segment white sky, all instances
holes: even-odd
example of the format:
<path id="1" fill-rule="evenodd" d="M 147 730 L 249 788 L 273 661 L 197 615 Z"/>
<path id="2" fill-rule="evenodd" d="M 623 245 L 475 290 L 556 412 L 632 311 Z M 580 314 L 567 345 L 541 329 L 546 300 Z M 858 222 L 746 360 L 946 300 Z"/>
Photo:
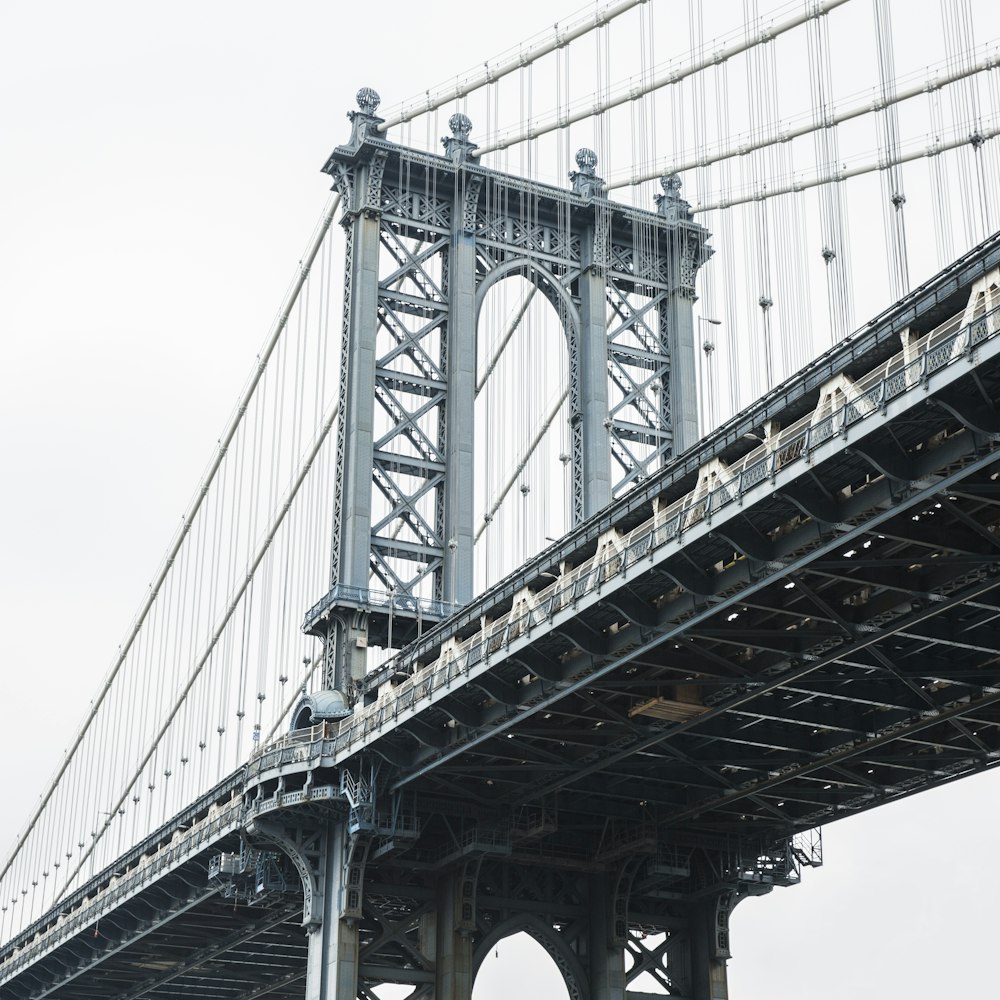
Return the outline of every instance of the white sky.
<path id="1" fill-rule="evenodd" d="M 161 4 L 7 0 L 0 8 L 0 359 L 0 521 L 5 527 L 0 559 L 0 752 L 4 790 L 0 844 L 10 845 L 106 670 L 164 552 L 254 359 L 330 186 L 318 170 L 332 146 L 346 139 L 355 90 L 374 85 L 389 106 L 503 50 L 572 12 L 562 0 L 507 0 L 500 6 L 454 2 L 361 4 L 232 2 Z M 993 973 L 987 947 L 1000 875 L 991 863 L 999 777 L 970 780 L 827 828 L 827 865 L 798 888 L 744 903 L 734 916 L 730 990 L 737 1000 L 779 1000 L 992 995 Z M 498 962 L 497 977 L 526 995 L 524 968 Z M 664 57 L 683 51 L 662 17 Z"/>

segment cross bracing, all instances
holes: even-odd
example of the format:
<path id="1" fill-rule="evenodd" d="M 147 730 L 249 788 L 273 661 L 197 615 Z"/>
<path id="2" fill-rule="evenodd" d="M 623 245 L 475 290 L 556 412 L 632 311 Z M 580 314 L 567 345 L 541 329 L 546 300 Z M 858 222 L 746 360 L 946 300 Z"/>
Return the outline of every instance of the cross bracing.
<path id="1" fill-rule="evenodd" d="M 398 594 L 409 586 L 420 586 L 437 574 L 443 575 L 452 536 L 436 531 L 431 512 L 435 505 L 432 497 L 440 485 L 443 462 L 435 455 L 434 424 L 430 408 L 440 404 L 440 394 L 428 406 L 419 397 L 441 388 L 441 366 L 436 374 L 422 376 L 420 366 L 427 358 L 413 362 L 413 355 L 404 352 L 389 359 L 389 364 L 399 364 L 397 368 L 382 366 L 377 373 L 382 380 L 375 396 L 384 414 L 401 429 L 390 429 L 381 439 L 376 458 L 386 467 L 376 475 L 374 482 L 386 507 L 376 521 L 376 530 L 381 533 L 380 561 L 375 580 L 384 590 L 380 598 L 389 610 L 390 623 Z M 179 745 L 181 739 L 187 739 L 193 735 L 199 752 L 193 758 L 205 760 L 214 753 L 216 732 L 221 749 L 218 755 L 220 772 L 240 758 L 241 753 L 232 753 L 231 733 L 235 730 L 243 735 L 248 734 L 252 723 L 257 738 L 266 733 L 265 740 L 281 725 L 281 712 L 276 709 L 272 714 L 270 701 L 266 713 L 251 710 L 254 698 L 261 704 L 278 693 L 283 704 L 288 705 L 287 689 L 272 685 L 265 690 L 265 683 L 254 684 L 252 679 L 240 681 L 240 692 L 218 699 L 226 705 L 217 716 L 214 705 L 203 713 L 206 717 L 187 727 L 189 731 L 186 736 L 175 736 L 167 729 L 159 730 L 150 710 L 152 740 L 139 737 L 138 760 L 143 761 L 138 771 L 150 770 L 148 774 L 136 774 L 134 787 L 113 789 L 109 796 L 102 790 L 87 807 L 88 815 L 79 833 L 74 833 L 68 842 L 75 856 L 72 866 L 75 878 L 85 879 L 88 861 L 92 871 L 94 860 L 86 839 L 93 837 L 107 845 L 109 832 L 117 836 L 119 845 L 125 843 L 119 830 L 125 824 L 118 821 L 128 812 L 134 835 L 137 829 L 135 813 L 152 799 L 165 816 L 184 799 L 176 798 L 180 775 L 191 761 L 186 748 Z M 608 304 L 614 314 L 629 317 L 629 324 L 623 323 L 624 336 L 611 350 L 610 393 L 619 392 L 620 401 L 609 406 L 609 430 L 613 431 L 611 458 L 612 468 L 621 473 L 621 487 L 637 484 L 640 491 L 644 480 L 662 464 L 662 455 L 655 454 L 666 433 L 656 422 L 669 416 L 669 410 L 661 409 L 662 397 L 658 399 L 654 389 L 663 382 L 668 366 L 648 368 L 636 361 L 637 344 L 644 344 L 647 349 L 655 339 L 655 330 L 651 340 L 644 335 L 643 305 L 614 303 L 612 296 Z M 429 335 L 432 344 L 434 335 L 407 324 L 404 317 L 434 294 L 428 275 L 420 276 L 419 270 L 430 266 L 418 247 L 401 247 L 390 239 L 381 249 L 395 260 L 395 270 L 381 275 L 387 282 L 385 301 L 397 324 L 395 334 L 398 340 L 418 341 Z M 208 675 L 213 659 L 231 656 L 233 641 L 226 639 L 226 627 L 229 614 L 239 621 L 239 589 L 233 603 L 223 601 L 224 621 L 212 620 L 207 632 L 208 647 L 194 651 L 193 661 L 199 671 L 203 665 Z M 516 218 L 509 214 L 499 231 L 500 243 L 508 239 L 520 248 L 542 247 L 551 236 L 537 227 L 532 219 Z M 987 128 L 964 137 L 961 132 L 957 133 L 959 143 L 969 147 L 978 157 L 993 133 Z M 706 498 L 725 483 L 724 471 L 717 467 L 707 471 L 700 487 Z M 456 602 L 428 597 L 426 607 L 435 609 L 423 623 L 417 618 L 416 631 L 426 626 L 431 617 L 440 617 L 439 608 Z M 892 454 L 875 456 L 873 461 L 882 474 L 898 473 L 901 468 L 892 465 Z M 323 676 L 322 669 L 316 673 L 317 656 L 309 656 L 310 665 L 299 676 L 307 681 Z M 956 83 L 979 73 L 975 67 L 965 66 L 951 75 Z M 715 654 L 721 655 L 725 648 L 724 636 L 706 632 L 697 639 L 722 644 Z M 823 244 L 825 266 L 839 259 L 834 246 Z M 183 695 L 168 707 L 182 719 L 186 710 Z M 890 167 L 900 162 L 898 156 L 887 149 L 885 159 L 880 159 L 880 165 Z M 761 294 L 759 306 L 765 316 L 774 303 L 768 294 Z M 882 94 L 877 111 L 883 111 L 899 101 Z M 779 653 L 783 647 L 769 639 L 770 645 L 760 645 L 759 652 Z M 287 667 L 279 666 L 280 678 L 271 678 L 281 686 L 289 682 Z M 964 552 L 956 553 L 955 558 L 970 558 L 974 555 L 973 543 L 969 541 Z M 987 541 L 988 532 L 978 531 L 970 522 L 963 522 L 981 541 Z M 616 259 L 622 266 L 620 270 L 626 273 L 636 265 L 617 255 Z M 98 812 L 96 821 L 89 814 L 92 806 L 113 806 L 119 807 Z M 830 391 L 830 400 L 845 398 L 842 386 Z M 894 200 L 902 192 L 893 178 L 889 189 Z M 431 738 L 426 729 L 414 726 L 422 735 L 418 740 L 422 745 Z M 556 282 L 549 285 L 551 294 L 558 297 L 557 285 L 565 289 L 566 282 Z M 734 546 L 747 543 L 747 535 L 728 539 Z M 414 283 L 412 288 L 390 287 L 393 281 Z M 245 579 L 246 592 L 253 593 L 252 572 Z M 416 575 L 409 579 L 403 574 L 418 563 Z M 396 634 L 396 645 L 410 636 L 406 631 Z M 330 436 L 333 443 L 344 442 L 345 434 Z M 164 797 L 163 791 L 171 788 L 171 774 L 174 799 Z M 967 513 L 955 510 L 952 515 L 960 521 Z M 777 193 L 773 182 L 774 174 L 768 190 L 769 196 Z M 988 197 L 984 205 L 983 218 L 989 218 Z M 44 880 L 54 873 L 48 868 L 41 873 Z M 317 591 L 314 583 L 307 599 L 312 600 Z M 389 646 L 393 646 L 391 624 L 387 638 Z M 765 430 L 760 425 L 749 433 L 760 434 Z M 52 893 L 46 896 L 43 883 L 42 898 L 56 898 Z M 443 274 L 436 279 L 439 286 L 444 286 Z M 521 470 L 524 459 L 519 459 L 515 468 Z M 526 452 L 530 455 L 536 445 L 530 444 Z M 212 551 L 212 545 L 206 542 L 204 551 Z M 265 568 L 268 557 L 265 550 L 262 555 Z M 839 404 L 827 401 L 828 410 Z M 283 651 L 275 660 L 288 658 Z M 235 708 L 236 722 L 229 718 Z M 400 394 L 401 399 L 392 399 L 392 393 Z M 408 269 L 409 278 L 399 276 Z M 648 370 L 653 373 L 648 382 L 646 377 Z M 179 759 L 180 770 L 172 762 Z M 33 906 L 37 912 L 37 892 Z M 569 274 L 570 284 L 577 276 Z M 251 705 L 250 711 L 245 707 L 248 699 Z M 765 47 L 766 40 L 761 39 L 761 48 Z M 258 682 L 264 680 L 258 670 Z M 174 716 L 167 717 L 168 727 Z M 434 211 L 427 218 L 433 222 Z M 57 852 L 56 859 L 61 862 L 61 854 Z M 843 172 L 830 175 L 844 177 Z M 210 741 L 213 748 L 206 754 Z M 526 499 L 523 505 L 526 510 L 529 504 Z M 219 641 L 218 653 L 213 649 Z M 553 566 L 543 572 L 553 572 Z M 207 770 L 202 765 L 203 778 Z M 438 214 L 438 222 L 445 217 Z M 817 415 L 817 422 L 825 418 Z M 523 551 L 531 551 L 525 544 Z M 181 678 L 181 689 L 186 678 Z M 513 486 L 518 478 L 515 472 Z M 869 399 L 865 406 L 873 405 Z M 395 663 L 390 669 L 397 671 Z M 150 822 L 154 813 L 150 809 Z M 376 591 L 368 590 L 370 596 Z M 252 571 L 257 568 L 254 561 Z"/>
<path id="2" fill-rule="evenodd" d="M 652 522 L 640 520 L 651 501 L 626 498 L 578 531 L 557 582 L 542 582 L 555 553 L 544 553 L 485 599 L 486 626 L 452 649 L 446 685 L 433 652 L 448 650 L 447 628 L 462 641 L 462 621 L 445 626 L 369 681 L 375 700 L 338 729 L 327 723 L 264 747 L 246 767 L 64 903 L 66 913 L 46 918 L 4 950 L 15 995 L 92 996 L 91 977 L 106 974 L 123 996 L 181 987 L 192 997 L 287 995 L 303 974 L 304 948 L 291 932 L 301 890 L 283 863 L 243 882 L 252 854 L 284 841 L 274 824 L 302 809 L 371 830 L 361 911 L 361 996 L 379 981 L 429 985 L 436 964 L 418 930 L 429 911 L 428 879 L 473 859 L 478 887 L 471 938 L 485 945 L 515 926 L 538 936 L 563 969 L 572 992 L 586 982 L 572 920 L 596 890 L 596 877 L 629 858 L 630 920 L 675 934 L 674 944 L 644 948 L 642 935 L 625 934 L 632 979 L 649 971 L 671 994 L 686 995 L 677 949 L 690 925 L 662 894 L 730 883 L 737 897 L 798 881 L 802 867 L 821 859 L 809 841 L 781 838 L 988 767 L 1000 758 L 1000 692 L 996 630 L 1000 509 L 996 500 L 1000 321 L 990 297 L 998 250 L 989 243 L 886 314 L 880 325 L 781 392 L 785 429 L 759 447 L 729 426 L 704 444 L 718 465 L 682 459 L 645 484 L 659 500 Z M 853 365 L 869 368 L 848 398 L 832 406 L 827 393 Z M 783 411 L 766 399 L 742 418 L 759 427 Z M 270 963 L 270 976 L 238 971 L 256 956 Z M 207 871 L 236 873 L 207 893 L 202 877 Z M 900 328 L 907 329 L 906 352 L 889 353 Z M 964 306 L 970 282 L 987 289 Z M 711 487 L 697 470 L 716 469 Z M 219 907 L 218 891 L 237 901 Z"/>
<path id="3" fill-rule="evenodd" d="M 473 113 L 480 150 L 510 123 L 503 87 L 517 83 L 530 99 L 530 117 L 539 120 L 537 95 L 562 73 L 554 88 L 561 110 L 578 109 L 578 53 L 602 36 L 622 50 L 627 33 L 635 29 L 641 43 L 627 80 L 617 86 L 618 72 L 595 45 L 601 89 L 630 99 L 587 122 L 566 123 L 550 135 L 558 140 L 559 156 L 545 154 L 545 136 L 520 145 L 534 174 L 563 184 L 572 151 L 581 143 L 594 146 L 613 185 L 627 163 L 668 163 L 685 172 L 683 190 L 694 203 L 729 197 L 738 189 L 768 194 L 769 206 L 707 213 L 705 223 L 725 237 L 714 241 L 719 253 L 703 267 L 695 320 L 703 351 L 697 353 L 702 430 L 719 420 L 733 400 L 747 400 L 815 349 L 816 337 L 842 336 L 865 305 L 848 274 L 872 239 L 848 241 L 849 217 L 868 219 L 885 209 L 885 239 L 900 283 L 906 260 L 913 274 L 933 260 L 945 261 L 989 226 L 992 204 L 994 101 L 992 25 L 973 4 L 935 14 L 944 29 L 936 49 L 926 56 L 889 35 L 876 45 L 866 41 L 874 12 L 881 19 L 891 5 L 846 3 L 831 7 L 763 12 L 740 27 L 713 16 L 687 23 L 690 52 L 663 60 L 658 4 L 617 4 L 595 17 L 593 34 L 563 22 L 537 46 L 518 54 L 525 65 L 501 79 L 490 69 L 480 90 L 472 73 L 462 110 Z M 112 839 L 122 847 L 240 760 L 253 739 L 279 730 L 294 704 L 299 684 L 315 684 L 324 672 L 310 640 L 295 640 L 294 630 L 280 624 L 279 605 L 311 606 L 326 585 L 321 564 L 295 582 L 299 596 L 286 593 L 292 537 L 310 533 L 309 549 L 322 565 L 326 512 L 318 512 L 327 488 L 303 483 L 303 496 L 285 512 L 283 486 L 294 483 L 301 466 L 265 443 L 254 460 L 247 457 L 274 426 L 299 458 L 309 420 L 289 412 L 287 422 L 262 415 L 266 407 L 245 398 L 246 422 L 229 447 L 228 430 L 220 437 L 218 481 L 208 475 L 183 523 L 177 551 L 166 557 L 162 591 L 158 574 L 138 619 L 137 644 L 123 643 L 123 684 L 96 698 L 93 718 L 81 731 L 81 756 L 67 755 L 65 775 L 45 795 L 55 816 L 73 783 L 100 754 L 99 728 L 124 711 L 131 692 L 142 689 L 141 675 L 163 677 L 159 692 L 143 691 L 147 712 L 140 714 L 108 785 L 80 792 L 85 801 L 62 848 L 17 876 L 11 900 L 28 890 L 35 911 L 55 897 L 55 881 L 83 877 Z M 390 401 L 380 386 L 380 412 L 394 414 L 408 428 L 385 441 L 393 450 L 380 449 L 379 495 L 384 506 L 376 523 L 380 539 L 378 588 L 387 607 L 408 581 L 434 592 L 433 574 L 443 572 L 453 536 L 440 537 L 435 523 L 440 461 L 425 454 L 433 420 L 412 391 L 418 376 L 401 361 L 404 371 L 387 374 L 389 387 L 407 385 L 399 400 Z M 477 525 L 493 574 L 512 534 L 521 535 L 506 569 L 569 523 L 546 513 L 540 467 L 572 452 L 569 442 L 550 443 L 564 432 L 566 407 L 522 435 L 522 450 L 509 458 L 474 514 L 493 518 Z M 663 375 L 632 364 L 630 334 L 612 350 L 611 419 L 614 431 L 612 470 L 621 489 L 637 482 L 658 464 L 663 432 L 650 424 L 669 402 L 653 393 Z M 942 137 L 955 148 L 919 167 L 933 182 L 934 240 L 913 240 L 906 250 L 903 216 L 925 197 L 916 172 L 904 172 L 897 162 L 918 140 L 940 150 Z M 313 241 L 295 281 L 313 305 L 330 294 L 331 257 L 341 258 L 327 240 Z M 385 187 L 388 215 L 419 217 L 440 229 L 444 216 L 432 193 Z M 843 37 L 865 49 L 878 73 L 869 102 L 858 99 L 864 74 L 844 74 Z M 859 151 L 876 148 L 864 161 L 884 168 L 884 189 L 870 209 L 862 180 L 826 183 L 854 171 Z M 502 234 L 522 248 L 560 235 L 541 232 L 535 221 L 508 210 Z M 777 195 L 782 176 L 795 189 L 813 164 L 823 195 L 816 195 L 822 233 L 811 233 L 806 192 Z M 283 388 L 265 378 L 261 390 L 278 413 L 308 382 L 300 369 Z M 183 614 L 184 635 L 198 638 L 162 653 L 148 635 Z M 218 567 L 180 613 L 179 594 L 215 558 Z M 906 130 L 907 114 L 912 122 L 928 121 L 935 134 L 929 139 Z M 430 294 L 428 285 L 395 291 L 409 309 L 408 297 Z M 226 556 L 226 517 L 235 525 L 235 555 Z M 273 365 L 291 368 L 293 349 L 278 348 Z M 317 456 L 318 477 L 329 476 L 332 463 L 322 451 Z M 323 432 L 330 410 L 318 407 L 312 428 Z M 872 130 L 848 147 L 848 126 Z M 211 519 L 213 510 L 220 525 L 198 530 L 196 519 Z M 273 546 L 253 544 L 277 525 Z M 648 204 L 651 191 L 637 187 L 635 204 Z M 664 120 L 664 101 L 669 101 L 671 128 L 651 126 Z M 335 365 L 319 364 L 325 378 L 336 379 Z M 773 26 L 804 18 L 801 24 L 776 33 Z M 570 482 L 560 467 L 546 482 Z M 328 437 L 332 451 L 344 438 L 334 429 Z M 789 53 L 809 51 L 808 68 Z M 535 436 L 547 423 L 552 432 L 538 444 Z M 500 156 L 488 155 L 485 165 L 506 163 Z M 816 289 L 826 288 L 826 303 L 817 303 Z M 41 830 L 21 843 L 39 845 Z M 174 720 L 160 736 L 162 721 L 175 712 Z M 270 364 L 265 346 L 258 375 Z M 490 95 L 496 111 L 476 102 Z M 421 131 L 406 125 L 407 143 Z M 281 427 L 297 427 L 291 443 Z M 738 54 L 727 47 L 736 42 L 747 47 Z M 193 673 L 199 673 L 189 694 L 184 693 Z M 715 155 L 735 151 L 738 155 L 716 161 Z M 898 108 L 900 129 L 889 128 Z M 263 593 L 286 592 L 280 602 Z M 264 518 L 264 507 L 272 507 L 275 518 Z M 390 315 L 402 315 L 389 298 Z M 560 67 L 554 77 L 545 59 Z M 328 315 L 317 324 L 326 332 Z M 441 606 L 456 603 L 445 594 Z M 300 307 L 290 301 L 289 317 Z M 751 266 L 732 269 L 742 259 Z M 740 238 L 752 249 L 739 250 Z M 795 268 L 812 268 L 808 277 Z M 855 114 L 867 104 L 871 113 Z"/>
<path id="4" fill-rule="evenodd" d="M 566 386 L 482 520 L 489 523 L 566 399 L 569 430 L 567 449 L 571 518 L 576 523 L 639 480 L 652 474 L 695 437 L 696 415 L 691 385 L 694 357 L 691 309 L 696 271 L 712 252 L 674 185 L 665 185 L 656 213 L 607 202 L 592 150 L 580 150 L 569 191 L 480 167 L 468 117 L 453 114 L 443 157 L 422 154 L 379 138 L 378 94 L 361 89 L 349 144 L 336 148 L 325 165 L 345 203 L 344 225 L 348 230 L 330 592 L 307 616 L 307 629 L 326 640 L 324 687 L 339 690 L 352 701 L 365 674 L 368 643 L 390 647 L 422 629 L 423 615 L 432 608 L 451 610 L 468 602 L 474 590 L 474 545 L 479 536 L 473 510 L 476 450 L 491 452 L 496 428 L 480 439 L 475 431 L 475 397 L 488 389 L 531 302 L 526 296 L 509 331 L 489 353 L 485 375 L 477 375 L 481 350 L 477 328 L 491 293 L 504 281 L 526 281 L 554 311 L 561 337 L 555 351 L 566 356 Z M 540 361 L 543 352 L 529 340 L 521 350 Z"/>

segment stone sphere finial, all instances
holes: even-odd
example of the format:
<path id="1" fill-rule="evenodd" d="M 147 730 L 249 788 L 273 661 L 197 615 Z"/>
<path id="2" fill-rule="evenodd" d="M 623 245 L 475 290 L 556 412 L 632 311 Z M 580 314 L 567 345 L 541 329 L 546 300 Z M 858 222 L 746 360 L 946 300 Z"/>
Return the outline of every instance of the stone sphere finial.
<path id="1" fill-rule="evenodd" d="M 590 174 L 594 173 L 598 161 L 597 154 L 591 149 L 584 147 L 577 151 L 575 158 L 577 165 L 581 171 Z"/>
<path id="2" fill-rule="evenodd" d="M 450 116 L 448 122 L 448 126 L 455 138 L 466 140 L 472 131 L 472 123 L 469 117 L 463 113 L 459 112 Z"/>
<path id="3" fill-rule="evenodd" d="M 359 107 L 362 112 L 369 115 L 374 115 L 380 103 L 380 96 L 375 90 L 369 87 L 363 87 L 356 93 L 356 100 Z"/>

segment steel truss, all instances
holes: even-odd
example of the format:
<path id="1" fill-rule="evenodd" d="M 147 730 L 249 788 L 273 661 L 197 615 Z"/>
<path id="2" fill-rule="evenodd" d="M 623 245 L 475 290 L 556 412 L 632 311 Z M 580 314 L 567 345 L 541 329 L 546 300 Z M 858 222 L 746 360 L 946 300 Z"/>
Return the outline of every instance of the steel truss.
<path id="1" fill-rule="evenodd" d="M 865 332 L 585 524 L 366 679 L 351 718 L 296 731 L 257 752 L 243 768 L 6 945 L 0 955 L 4 997 L 133 1000 L 183 995 L 191 1000 L 290 1000 L 305 991 L 309 1000 L 371 1000 L 384 982 L 409 985 L 417 998 L 468 1000 L 476 971 L 497 940 L 525 930 L 552 956 L 575 1000 L 647 1000 L 650 991 L 688 1000 L 725 998 L 729 914 L 742 899 L 799 882 L 804 868 L 823 862 L 815 826 L 995 766 L 1000 757 L 1000 251 L 999 238 L 956 264 Z M 758 448 L 745 435 L 782 423 Z M 397 257 L 411 270 L 420 253 L 412 246 Z M 411 427 L 400 440 L 424 441 Z"/>
<path id="2" fill-rule="evenodd" d="M 472 598 L 474 523 L 473 494 L 476 327 L 487 291 L 511 275 L 524 277 L 550 302 L 561 325 L 568 351 L 573 520 L 579 524 L 628 487 L 648 477 L 697 437 L 692 306 L 696 270 L 709 254 L 706 230 L 695 224 L 674 180 L 665 183 L 658 211 L 644 212 L 608 201 L 593 152 L 581 150 L 571 191 L 543 185 L 480 167 L 465 115 L 453 116 L 444 156 L 432 156 L 391 143 L 378 136 L 377 95 L 367 89 L 360 93 L 350 144 L 336 148 L 325 166 L 342 198 L 347 243 L 331 592 L 307 617 L 306 628 L 328 643 L 327 685 L 353 697 L 363 671 L 363 646 L 398 644 Z"/>

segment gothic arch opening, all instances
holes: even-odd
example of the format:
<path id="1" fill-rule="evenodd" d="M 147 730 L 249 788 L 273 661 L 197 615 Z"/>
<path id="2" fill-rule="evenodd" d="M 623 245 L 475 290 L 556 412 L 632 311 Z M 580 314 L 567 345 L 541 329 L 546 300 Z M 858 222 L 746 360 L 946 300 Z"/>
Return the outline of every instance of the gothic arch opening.
<path id="1" fill-rule="evenodd" d="M 572 1000 L 574 991 L 568 986 L 563 972 L 550 952 L 538 939 L 544 934 L 541 930 L 529 928 L 525 930 L 510 932 L 506 937 L 482 947 L 477 955 L 477 967 L 473 990 L 473 1000 L 508 1000 L 519 993 L 526 997 L 544 997 L 548 1000 Z M 548 931 L 551 936 L 556 931 Z"/>
<path id="2" fill-rule="evenodd" d="M 511 263 L 488 277 L 480 287 L 477 334 L 476 456 L 475 484 L 476 590 L 481 591 L 566 532 L 570 522 L 571 456 L 568 337 L 573 326 L 572 304 L 551 275 Z"/>

